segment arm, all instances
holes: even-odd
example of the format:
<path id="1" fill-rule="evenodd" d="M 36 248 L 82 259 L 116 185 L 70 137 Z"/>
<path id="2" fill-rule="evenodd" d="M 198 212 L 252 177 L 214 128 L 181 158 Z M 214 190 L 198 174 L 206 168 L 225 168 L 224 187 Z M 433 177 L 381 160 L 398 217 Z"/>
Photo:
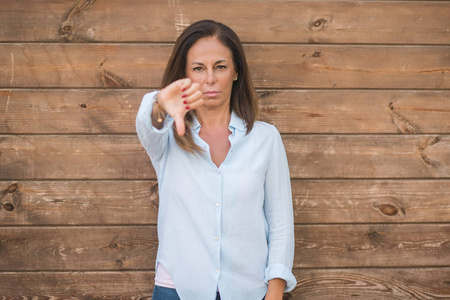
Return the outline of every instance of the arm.
<path id="1" fill-rule="evenodd" d="M 136 118 L 136 128 L 138 137 L 152 160 L 153 164 L 161 159 L 167 143 L 169 134 L 169 129 L 175 121 L 177 131 L 179 135 L 183 135 L 185 130 L 184 117 L 187 111 L 194 109 L 203 104 L 202 94 L 199 90 L 199 85 L 195 83 L 191 84 L 191 79 L 181 79 L 172 83 L 160 91 L 155 91 L 144 96 Z"/>
<path id="2" fill-rule="evenodd" d="M 274 278 L 269 281 L 268 285 L 268 289 L 267 293 L 265 297 L 265 300 L 281 300 L 283 299 L 283 295 L 286 285 L 286 281 L 282 279 L 278 278 Z"/>
<path id="3" fill-rule="evenodd" d="M 286 154 L 280 135 L 274 127 L 275 135 L 272 152 L 266 173 L 265 190 L 264 210 L 268 226 L 268 261 L 265 276 L 266 283 L 268 283 L 268 296 L 267 300 L 276 299 L 281 299 L 283 292 L 287 292 L 295 288 L 297 282 L 292 272 L 295 244 L 293 211 L 289 172 Z M 276 298 L 271 298 L 273 294 Z"/>

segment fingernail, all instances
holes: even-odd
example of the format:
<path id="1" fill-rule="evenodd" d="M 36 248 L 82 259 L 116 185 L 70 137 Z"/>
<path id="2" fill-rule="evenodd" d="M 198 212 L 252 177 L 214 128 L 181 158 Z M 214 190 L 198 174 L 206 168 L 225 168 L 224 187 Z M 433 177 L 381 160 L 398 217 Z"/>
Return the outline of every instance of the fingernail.
<path id="1" fill-rule="evenodd" d="M 186 98 L 187 96 L 187 94 L 183 94 L 182 97 L 182 98 Z"/>
<path id="2" fill-rule="evenodd" d="M 188 106 L 186 106 L 185 109 L 188 110 L 191 108 Z"/>
<path id="3" fill-rule="evenodd" d="M 186 88 L 185 86 L 182 90 L 183 93 L 186 89 Z"/>
<path id="4" fill-rule="evenodd" d="M 185 100 L 184 99 L 183 104 L 187 104 L 187 101 Z"/>

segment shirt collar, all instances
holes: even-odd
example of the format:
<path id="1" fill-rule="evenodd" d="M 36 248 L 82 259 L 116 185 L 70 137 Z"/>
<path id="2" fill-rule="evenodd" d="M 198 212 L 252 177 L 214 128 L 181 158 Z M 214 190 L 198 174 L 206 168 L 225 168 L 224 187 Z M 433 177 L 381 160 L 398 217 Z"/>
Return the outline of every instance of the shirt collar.
<path id="1" fill-rule="evenodd" d="M 243 132 L 246 130 L 246 126 L 244 120 L 243 120 L 233 111 L 232 110 L 231 117 L 229 127 L 231 127 L 238 130 Z M 195 115 L 194 113 L 192 124 L 192 130 L 197 133 L 200 131 L 201 125 Z"/>

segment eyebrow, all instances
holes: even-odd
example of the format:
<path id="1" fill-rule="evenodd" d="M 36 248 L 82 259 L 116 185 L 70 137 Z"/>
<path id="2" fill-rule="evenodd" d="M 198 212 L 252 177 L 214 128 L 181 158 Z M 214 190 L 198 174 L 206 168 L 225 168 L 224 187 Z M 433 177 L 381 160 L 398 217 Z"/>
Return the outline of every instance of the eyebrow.
<path id="1" fill-rule="evenodd" d="M 215 61 L 214 65 L 221 63 L 227 62 L 227 60 L 220 60 L 216 62 Z M 190 65 L 198 64 L 199 65 L 204 65 L 203 63 L 199 62 L 194 62 Z"/>

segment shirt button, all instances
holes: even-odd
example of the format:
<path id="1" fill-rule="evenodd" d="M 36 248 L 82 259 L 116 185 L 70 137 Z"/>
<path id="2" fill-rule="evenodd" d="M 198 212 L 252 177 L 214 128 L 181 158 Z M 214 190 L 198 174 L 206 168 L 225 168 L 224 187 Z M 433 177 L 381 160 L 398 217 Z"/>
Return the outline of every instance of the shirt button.
<path id="1" fill-rule="evenodd" d="M 219 238 L 217 237 L 213 238 L 217 241 Z"/>
<path id="2" fill-rule="evenodd" d="M 220 270 L 218 269 L 216 269 L 216 273 L 219 273 Z"/>
<path id="3" fill-rule="evenodd" d="M 218 203 L 216 203 L 216 207 L 219 207 L 220 204 Z"/>

